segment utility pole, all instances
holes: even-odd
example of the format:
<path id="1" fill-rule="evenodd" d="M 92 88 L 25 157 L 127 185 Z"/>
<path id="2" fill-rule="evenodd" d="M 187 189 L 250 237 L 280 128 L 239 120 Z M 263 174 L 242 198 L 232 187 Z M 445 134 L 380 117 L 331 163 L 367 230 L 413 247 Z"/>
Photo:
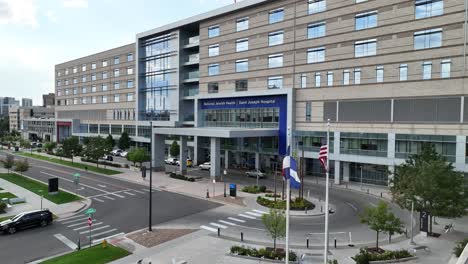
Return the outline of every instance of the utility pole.
<path id="1" fill-rule="evenodd" d="M 151 134 L 150 141 L 150 147 L 151 151 L 150 156 L 150 172 L 149 191 L 149 225 L 148 229 L 151 233 L 152 229 L 152 186 L 152 172 L 153 168 L 152 164 L 153 160 L 153 135 L 152 131 L 153 127 L 152 125 L 152 121 L 150 121 Z"/>

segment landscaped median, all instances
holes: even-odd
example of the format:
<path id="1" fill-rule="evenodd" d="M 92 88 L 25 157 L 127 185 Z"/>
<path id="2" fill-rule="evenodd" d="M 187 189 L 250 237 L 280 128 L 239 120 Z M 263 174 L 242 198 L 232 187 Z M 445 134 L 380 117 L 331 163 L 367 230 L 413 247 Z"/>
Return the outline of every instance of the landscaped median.
<path id="1" fill-rule="evenodd" d="M 131 254 L 127 251 L 121 248 L 117 247 L 107 244 L 106 248 L 100 245 L 78 251 L 77 251 L 41 262 L 41 264 L 75 264 L 84 263 L 103 264 L 108 263 L 127 256 Z"/>
<path id="2" fill-rule="evenodd" d="M 0 173 L 0 178 L 7 181 L 19 186 L 32 192 L 38 195 L 43 195 L 44 198 L 54 203 L 58 204 L 62 204 L 71 202 L 81 200 L 81 198 L 75 195 L 62 190 L 59 190 L 58 194 L 54 195 L 49 195 L 48 190 L 48 186 L 42 183 L 14 173 Z"/>
<path id="3" fill-rule="evenodd" d="M 90 171 L 103 174 L 110 175 L 120 174 L 121 172 L 114 170 L 103 168 L 93 166 L 89 166 L 85 164 L 63 160 L 56 158 L 49 157 L 37 154 L 22 152 L 20 152 L 16 154 L 26 157 L 42 160 L 58 164 L 72 167 L 76 168 Z"/>

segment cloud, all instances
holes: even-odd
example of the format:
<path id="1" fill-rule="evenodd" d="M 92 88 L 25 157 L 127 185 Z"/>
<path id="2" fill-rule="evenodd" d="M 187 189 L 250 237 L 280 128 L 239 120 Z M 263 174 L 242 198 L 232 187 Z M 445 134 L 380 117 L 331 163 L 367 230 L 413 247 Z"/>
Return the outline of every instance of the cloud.
<path id="1" fill-rule="evenodd" d="M 23 25 L 30 26 L 34 28 L 38 26 L 37 15 L 37 8 L 34 0 L 0 0 L 0 25 Z"/>
<path id="2" fill-rule="evenodd" d="M 50 10 L 46 12 L 45 15 L 47 17 L 49 21 L 53 23 L 57 23 L 58 21 L 57 15 L 56 15 L 55 11 L 51 10 Z"/>
<path id="3" fill-rule="evenodd" d="M 88 0 L 64 0 L 63 3 L 64 6 L 70 8 L 87 8 L 88 6 Z"/>

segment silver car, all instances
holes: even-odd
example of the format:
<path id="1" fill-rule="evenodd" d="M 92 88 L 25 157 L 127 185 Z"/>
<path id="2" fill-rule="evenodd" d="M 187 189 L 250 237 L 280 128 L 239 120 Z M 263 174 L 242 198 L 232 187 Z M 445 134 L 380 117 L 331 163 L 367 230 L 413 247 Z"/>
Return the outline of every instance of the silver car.
<path id="1" fill-rule="evenodd" d="M 200 165 L 199 166 L 200 169 L 203 170 L 210 170 L 211 168 L 211 164 L 210 162 L 206 162 Z"/>
<path id="2" fill-rule="evenodd" d="M 249 177 L 260 178 L 264 178 L 266 176 L 265 172 L 257 169 L 258 170 L 248 171 L 247 170 L 246 175 Z"/>

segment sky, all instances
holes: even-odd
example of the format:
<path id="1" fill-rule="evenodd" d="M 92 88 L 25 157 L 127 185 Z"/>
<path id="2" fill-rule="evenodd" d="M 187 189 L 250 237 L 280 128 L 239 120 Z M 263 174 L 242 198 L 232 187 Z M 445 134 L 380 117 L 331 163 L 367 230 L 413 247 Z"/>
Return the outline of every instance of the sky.
<path id="1" fill-rule="evenodd" d="M 144 31 L 227 5 L 232 4 L 235 0 L 0 0 L 0 97 L 8 96 L 15 97 L 18 101 L 22 98 L 32 98 L 34 105 L 42 105 L 42 94 L 54 92 L 54 65 L 134 42 L 136 34 Z"/>

